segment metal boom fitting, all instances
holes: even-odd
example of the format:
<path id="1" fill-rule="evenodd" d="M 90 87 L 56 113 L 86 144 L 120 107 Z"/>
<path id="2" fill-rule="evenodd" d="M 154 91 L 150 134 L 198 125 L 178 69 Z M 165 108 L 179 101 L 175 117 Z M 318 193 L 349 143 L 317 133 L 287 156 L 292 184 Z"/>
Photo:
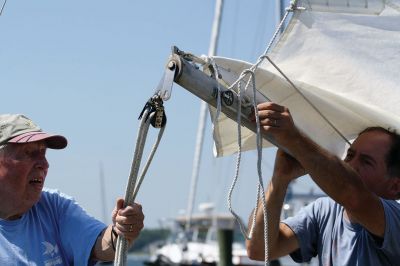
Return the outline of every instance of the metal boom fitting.
<path id="1" fill-rule="evenodd" d="M 236 93 L 233 92 L 221 84 L 217 83 L 217 79 L 212 75 L 210 76 L 200 70 L 198 65 L 196 63 L 201 62 L 201 58 L 196 57 L 191 54 L 183 52 L 174 46 L 172 50 L 172 54 L 169 59 L 167 66 L 174 66 L 175 70 L 174 78 L 174 82 L 178 84 L 207 103 L 217 108 L 217 101 L 219 90 L 221 94 L 221 110 L 226 116 L 235 121 L 237 120 L 237 105 L 240 100 Z M 241 125 L 256 133 L 256 124 L 248 119 L 253 112 L 253 107 L 243 100 L 241 100 Z M 273 144 L 279 147 L 273 137 L 269 134 L 263 132 L 262 137 Z M 257 104 L 267 101 L 270 101 L 265 97 L 261 97 L 257 95 L 256 100 Z"/>

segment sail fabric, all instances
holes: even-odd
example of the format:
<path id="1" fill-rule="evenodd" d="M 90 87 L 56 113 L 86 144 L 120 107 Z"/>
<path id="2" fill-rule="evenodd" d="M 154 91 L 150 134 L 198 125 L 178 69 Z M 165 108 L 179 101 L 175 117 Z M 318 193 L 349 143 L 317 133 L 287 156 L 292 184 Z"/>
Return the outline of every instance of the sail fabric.
<path id="1" fill-rule="evenodd" d="M 400 1 L 361 1 L 364 5 L 349 5 L 352 1 L 339 1 L 335 3 L 346 2 L 341 6 L 324 5 L 327 1 L 310 0 L 297 3 L 306 9 L 295 11 L 287 27 L 269 55 L 274 62 L 296 86 L 339 131 L 348 139 L 354 139 L 360 131 L 369 126 L 378 126 L 400 130 Z M 341 155 L 345 148 L 346 142 L 277 71 L 268 61 L 264 60 L 256 71 L 256 86 L 260 93 L 277 103 L 288 107 L 298 127 L 319 144 L 337 155 Z M 216 156 L 230 155 L 238 151 L 237 123 L 222 114 L 214 124 L 214 149 Z M 214 57 L 222 78 L 221 82 L 227 86 L 233 83 L 245 69 L 250 68 L 250 63 L 228 58 Z M 256 149 L 256 134 L 242 126 L 242 151 Z M 215 116 L 215 109 L 210 106 L 211 118 Z M 263 147 L 272 146 L 267 141 L 263 141 Z M 251 86 L 246 94 L 251 93 Z"/>

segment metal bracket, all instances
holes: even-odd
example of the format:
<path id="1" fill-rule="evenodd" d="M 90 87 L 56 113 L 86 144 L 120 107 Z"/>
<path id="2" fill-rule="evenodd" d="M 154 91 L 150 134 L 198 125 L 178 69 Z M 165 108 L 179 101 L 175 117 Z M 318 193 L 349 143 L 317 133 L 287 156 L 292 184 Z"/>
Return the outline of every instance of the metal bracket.
<path id="1" fill-rule="evenodd" d="M 169 61 L 167 67 L 166 67 L 163 75 L 156 89 L 154 94 L 159 96 L 164 101 L 168 100 L 171 96 L 172 92 L 172 88 L 177 67 L 174 61 Z"/>

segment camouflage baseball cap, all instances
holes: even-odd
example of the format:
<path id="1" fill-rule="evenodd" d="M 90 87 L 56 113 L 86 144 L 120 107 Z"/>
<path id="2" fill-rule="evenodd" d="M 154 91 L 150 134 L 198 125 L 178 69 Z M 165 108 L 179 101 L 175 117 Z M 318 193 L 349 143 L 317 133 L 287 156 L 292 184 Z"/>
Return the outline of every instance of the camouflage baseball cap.
<path id="1" fill-rule="evenodd" d="M 58 135 L 54 135 L 43 132 L 40 127 L 35 124 L 32 120 L 21 114 L 5 114 L 0 116 L 0 145 L 8 143 L 24 143 L 45 140 L 48 148 L 55 149 L 64 149 L 67 145 L 67 140 L 64 136 Z"/>

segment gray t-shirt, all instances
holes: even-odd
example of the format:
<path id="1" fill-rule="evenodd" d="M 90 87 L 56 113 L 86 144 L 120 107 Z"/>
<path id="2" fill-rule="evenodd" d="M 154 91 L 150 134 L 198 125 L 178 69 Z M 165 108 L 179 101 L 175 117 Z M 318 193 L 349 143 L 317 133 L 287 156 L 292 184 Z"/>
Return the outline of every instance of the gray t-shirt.
<path id="1" fill-rule="evenodd" d="M 370 233 L 359 224 L 351 223 L 343 216 L 344 208 L 329 198 L 325 197 L 319 199 L 300 210 L 298 214 L 283 221 L 287 225 L 291 228 L 296 235 L 299 242 L 300 248 L 290 255 L 295 262 L 306 262 L 310 261 L 312 257 L 318 256 L 319 264 L 324 266 L 333 265 L 342 266 L 349 265 L 353 266 L 357 265 L 361 266 L 396 265 L 400 265 L 400 204 L 395 201 L 381 199 L 384 209 L 386 222 L 385 231 L 383 239 L 375 236 Z"/>

